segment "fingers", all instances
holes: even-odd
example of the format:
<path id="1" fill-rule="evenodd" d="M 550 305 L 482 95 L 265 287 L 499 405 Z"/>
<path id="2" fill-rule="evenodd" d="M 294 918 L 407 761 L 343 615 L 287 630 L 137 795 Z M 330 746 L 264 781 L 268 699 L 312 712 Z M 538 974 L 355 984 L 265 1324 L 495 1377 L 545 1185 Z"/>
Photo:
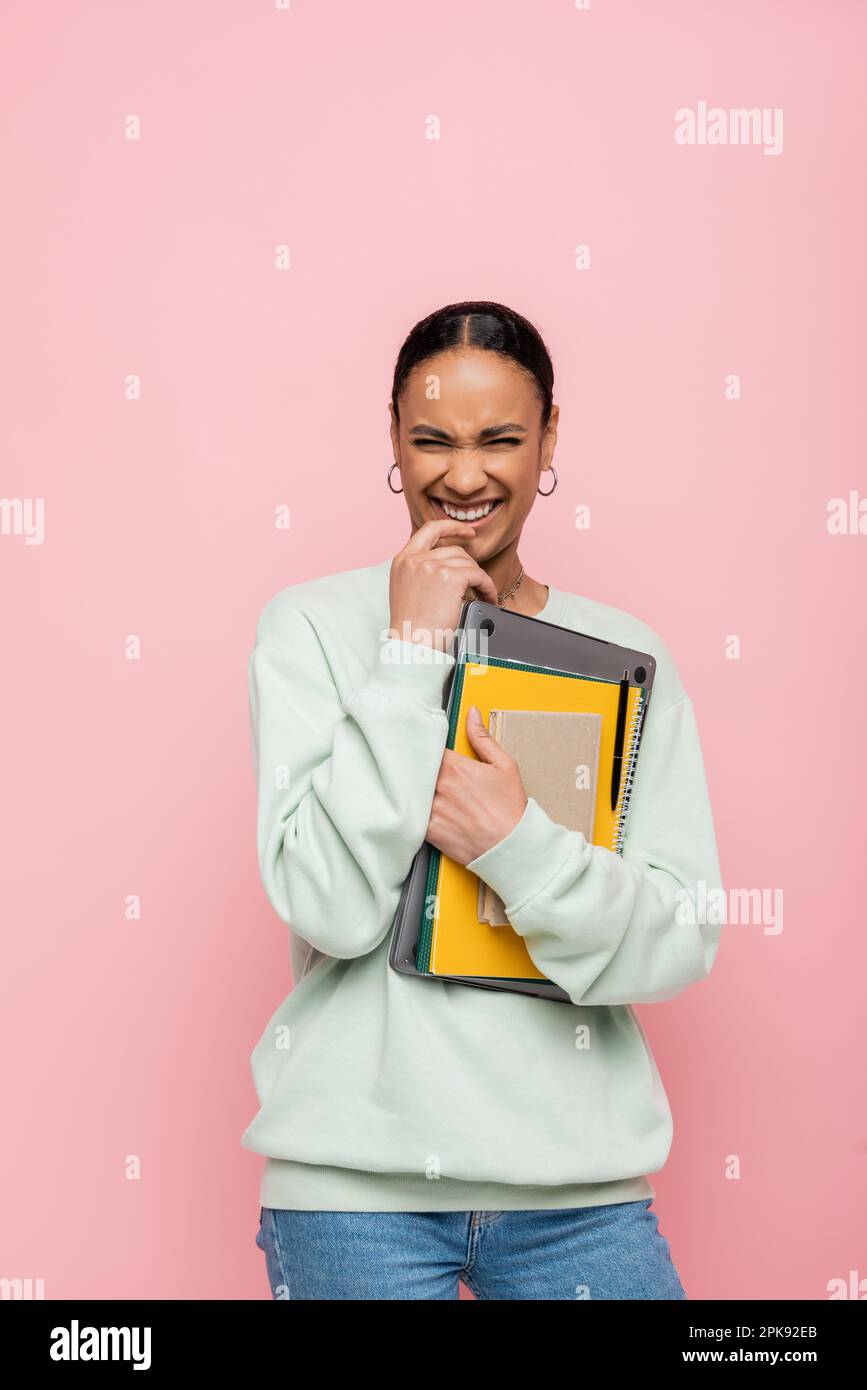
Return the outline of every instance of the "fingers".
<path id="1" fill-rule="evenodd" d="M 413 533 L 404 548 L 405 553 L 412 553 L 434 548 L 441 537 L 461 535 L 468 539 L 472 539 L 475 534 L 475 527 L 470 523 L 448 519 L 427 521 Z"/>
<path id="2" fill-rule="evenodd" d="M 466 571 L 466 583 L 478 590 L 491 602 L 497 603 L 497 589 L 492 579 L 461 547 L 455 546 L 436 548 L 434 560 L 432 552 L 430 561 L 420 560 L 421 565 L 429 564 L 431 569 L 458 570 Z"/>
<path id="3" fill-rule="evenodd" d="M 475 537 L 476 529 L 473 523 L 447 519 L 427 521 L 412 534 L 400 554 L 424 566 L 425 562 L 422 557 L 429 555 L 446 568 L 467 567 L 466 585 L 475 589 L 481 598 L 496 605 L 498 596 L 496 585 L 459 542 L 448 543 L 449 537 L 458 537 L 467 543 Z"/>
<path id="4" fill-rule="evenodd" d="M 437 567 L 442 563 L 456 562 L 465 566 L 476 564 L 469 556 L 466 550 L 459 546 L 438 547 L 433 551 L 419 553 L 423 556 L 427 553 L 430 557 L 431 563 Z"/>
<path id="5" fill-rule="evenodd" d="M 496 586 L 493 581 L 487 573 L 479 567 L 477 567 L 477 575 L 473 577 L 470 581 L 473 587 L 477 589 L 490 603 L 497 604 L 498 592 Z"/>

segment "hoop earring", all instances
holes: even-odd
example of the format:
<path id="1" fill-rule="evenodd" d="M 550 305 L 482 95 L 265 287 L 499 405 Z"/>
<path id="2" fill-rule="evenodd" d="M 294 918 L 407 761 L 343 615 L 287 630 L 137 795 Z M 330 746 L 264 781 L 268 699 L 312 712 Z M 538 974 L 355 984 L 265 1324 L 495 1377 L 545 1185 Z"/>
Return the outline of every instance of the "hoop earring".
<path id="1" fill-rule="evenodd" d="M 550 496 L 556 488 L 558 480 L 556 470 L 553 465 L 550 465 L 550 470 L 554 475 L 554 486 L 546 492 L 542 492 L 541 488 L 537 488 L 538 495 L 546 496 Z"/>
<path id="2" fill-rule="evenodd" d="M 389 488 L 393 493 L 399 494 L 404 492 L 403 487 L 396 489 L 391 486 L 391 475 L 395 467 L 399 466 L 395 461 L 388 470 L 387 481 Z"/>

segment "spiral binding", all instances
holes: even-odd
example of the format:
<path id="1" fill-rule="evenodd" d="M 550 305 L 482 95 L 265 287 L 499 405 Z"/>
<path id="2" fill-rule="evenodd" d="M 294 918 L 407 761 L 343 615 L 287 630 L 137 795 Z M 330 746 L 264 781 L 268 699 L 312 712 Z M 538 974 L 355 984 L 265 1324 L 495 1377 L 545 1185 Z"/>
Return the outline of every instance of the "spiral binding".
<path id="1" fill-rule="evenodd" d="M 619 854 L 623 852 L 626 820 L 632 793 L 637 759 L 637 746 L 647 705 L 647 692 L 642 688 L 631 718 L 628 737 L 629 761 L 626 775 L 622 782 L 616 810 L 616 823 L 612 851 Z"/>

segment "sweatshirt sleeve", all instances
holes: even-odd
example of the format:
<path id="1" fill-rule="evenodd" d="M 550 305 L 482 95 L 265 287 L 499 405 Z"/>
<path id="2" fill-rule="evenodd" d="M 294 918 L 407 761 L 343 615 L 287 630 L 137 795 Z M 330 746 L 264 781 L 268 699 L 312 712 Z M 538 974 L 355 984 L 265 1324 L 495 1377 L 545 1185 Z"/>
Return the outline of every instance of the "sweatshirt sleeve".
<path id="1" fill-rule="evenodd" d="M 584 835 L 554 822 L 531 796 L 518 823 L 505 838 L 466 865 L 499 893 L 513 928 L 521 935 L 536 966 L 580 1005 L 635 1004 L 668 1000 L 709 973 L 717 952 L 721 930 L 707 904 L 722 886 L 714 827 L 693 703 L 685 695 L 661 711 L 648 707 L 628 814 L 622 854 L 588 843 Z"/>
<path id="2" fill-rule="evenodd" d="M 425 838 L 448 727 L 442 704 L 443 687 L 455 657 L 423 644 L 382 637 L 371 672 L 342 704 L 314 628 L 300 611 L 292 611 L 281 629 L 279 646 L 257 639 L 249 664 L 250 721 L 258 799 L 257 836 L 260 873 L 269 900 L 282 920 L 316 949 L 331 957 L 354 958 L 372 951 L 389 931 L 413 857 Z"/>

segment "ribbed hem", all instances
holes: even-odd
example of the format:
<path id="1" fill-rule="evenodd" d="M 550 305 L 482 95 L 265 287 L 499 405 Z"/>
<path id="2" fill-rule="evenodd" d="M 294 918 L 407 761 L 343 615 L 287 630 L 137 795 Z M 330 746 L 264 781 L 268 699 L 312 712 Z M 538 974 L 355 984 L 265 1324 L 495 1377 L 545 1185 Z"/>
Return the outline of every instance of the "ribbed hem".
<path id="1" fill-rule="evenodd" d="M 430 1179 L 418 1173 L 379 1173 L 266 1158 L 260 1185 L 260 1203 L 263 1207 L 298 1210 L 374 1211 L 495 1211 L 585 1207 L 655 1198 L 655 1191 L 646 1176 L 600 1183 L 557 1186 L 534 1186 L 462 1181 L 445 1177 Z"/>

